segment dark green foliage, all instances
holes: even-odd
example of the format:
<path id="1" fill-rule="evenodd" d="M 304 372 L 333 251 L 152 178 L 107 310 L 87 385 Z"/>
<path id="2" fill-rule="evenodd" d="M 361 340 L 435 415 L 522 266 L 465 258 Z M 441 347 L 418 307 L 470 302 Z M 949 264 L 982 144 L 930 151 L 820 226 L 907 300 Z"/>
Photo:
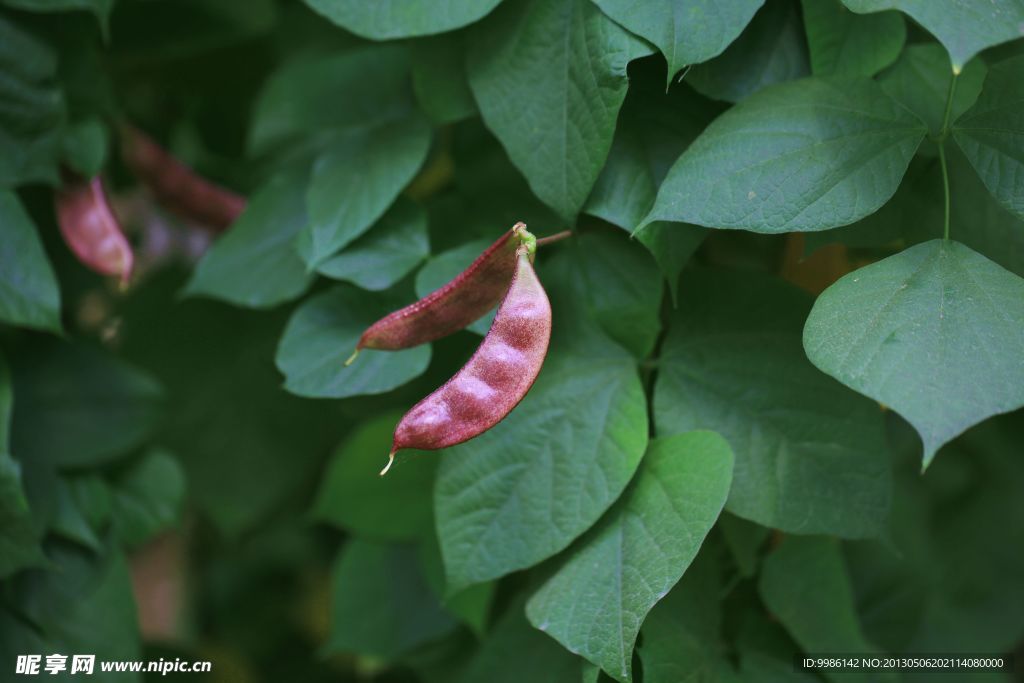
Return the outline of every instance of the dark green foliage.
<path id="1" fill-rule="evenodd" d="M 794 670 L 794 658 L 809 653 L 1020 653 L 1024 635 L 1024 5 L 1004 0 L 0 0 L 0 681 L 12 677 L 18 654 L 96 654 L 97 660 L 156 659 L 212 660 L 213 672 L 179 679 L 217 682 L 646 683 L 848 680 Z M 402 452 L 387 477 L 378 478 L 402 414 L 457 372 L 488 332 L 493 313 L 441 341 L 399 352 L 368 351 L 344 366 L 367 325 L 443 285 L 520 219 L 540 238 L 570 229 L 568 239 L 540 246 L 534 265 L 554 310 L 551 347 L 535 386 L 493 430 L 442 452 Z M 181 221 L 145 192 L 120 159 L 119 124 L 133 123 L 200 174 L 248 198 L 247 209 L 224 234 Z M 140 268 L 124 290 L 81 267 L 61 239 L 52 203 L 63 169 L 105 176 Z M 160 675 L 96 673 L 95 681 L 156 681 Z"/>

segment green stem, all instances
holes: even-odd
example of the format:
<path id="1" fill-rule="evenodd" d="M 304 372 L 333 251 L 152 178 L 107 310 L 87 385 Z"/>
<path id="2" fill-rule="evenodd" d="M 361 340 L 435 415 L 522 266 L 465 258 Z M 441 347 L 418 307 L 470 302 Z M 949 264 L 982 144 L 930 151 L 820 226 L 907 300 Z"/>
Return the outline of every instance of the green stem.
<path id="1" fill-rule="evenodd" d="M 947 162 L 945 152 L 945 142 L 949 135 L 950 129 L 950 119 L 952 106 L 959 70 L 954 68 L 949 86 L 942 125 L 937 141 L 939 150 L 939 156 L 943 179 L 944 197 L 944 222 L 943 239 L 948 241 L 950 236 L 950 192 Z"/>
<path id="2" fill-rule="evenodd" d="M 944 193 L 944 224 L 943 239 L 948 241 L 950 234 L 950 192 L 946 157 L 944 149 L 944 141 L 940 141 L 939 146 L 939 156 L 942 173 Z"/>

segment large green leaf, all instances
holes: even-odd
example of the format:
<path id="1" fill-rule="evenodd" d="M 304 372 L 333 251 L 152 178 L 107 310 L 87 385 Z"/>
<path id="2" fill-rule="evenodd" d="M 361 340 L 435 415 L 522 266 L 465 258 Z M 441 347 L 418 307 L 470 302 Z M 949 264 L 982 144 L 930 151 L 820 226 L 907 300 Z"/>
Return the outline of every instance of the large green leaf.
<path id="1" fill-rule="evenodd" d="M 904 19 L 898 12 L 858 15 L 851 12 L 838 0 L 803 0 L 803 14 L 808 40 L 812 70 L 815 75 L 849 75 L 872 76 L 894 62 L 900 54 L 906 38 L 906 29 Z"/>
<path id="2" fill-rule="evenodd" d="M 478 683 L 484 681 L 488 683 L 561 683 L 578 680 L 580 676 L 580 660 L 567 652 L 552 640 L 531 627 L 524 615 L 524 600 L 520 596 L 508 606 L 503 616 L 493 628 L 463 673 L 458 679 L 459 683 Z"/>
<path id="3" fill-rule="evenodd" d="M 0 240 L 0 321 L 48 331 L 60 332 L 62 328 L 60 318 L 61 301 L 57 280 L 32 221 L 14 193 L 0 190 L 0 232 L 4 236 Z"/>
<path id="4" fill-rule="evenodd" d="M 648 442 L 648 426 L 643 391 L 632 356 L 605 336 L 576 303 L 583 294 L 566 281 L 573 269 L 569 254 L 563 252 L 540 266 L 539 273 L 551 296 L 555 325 L 550 351 L 538 379 L 526 398 L 497 427 L 443 453 L 434 491 L 435 516 L 450 591 L 531 566 L 565 548 L 596 521 L 618 497 L 634 473 Z"/>
<path id="5" fill-rule="evenodd" d="M 709 97 L 730 102 L 737 102 L 769 85 L 810 75 L 807 53 L 798 6 L 789 0 L 767 0 L 740 36 L 720 55 L 711 60 L 695 66 L 686 73 L 685 80 L 701 93 Z"/>
<path id="6" fill-rule="evenodd" d="M 357 35 L 374 40 L 384 40 L 434 34 L 452 30 L 477 21 L 490 12 L 502 0 L 437 0 L 426 4 L 418 0 L 375 0 L 369 3 L 362 0 L 304 0 L 308 5 L 338 25 Z"/>
<path id="7" fill-rule="evenodd" d="M 375 291 L 387 289 L 404 277 L 426 257 L 429 251 L 426 214 L 418 205 L 400 197 L 387 213 L 364 235 L 335 256 L 318 267 L 318 272 L 334 279 L 349 281 L 364 289 Z"/>
<path id="8" fill-rule="evenodd" d="M 16 606 L 23 618 L 36 627 L 45 645 L 42 653 L 94 654 L 96 658 L 96 680 L 103 680 L 99 671 L 99 661 L 138 660 L 141 656 L 137 611 L 128 564 L 120 551 L 108 544 L 98 557 L 91 551 L 70 544 L 57 542 L 48 544 L 47 553 L 53 565 L 52 570 L 26 572 L 20 576 L 12 592 L 16 599 Z M 141 680 L 135 673 L 117 673 L 116 679 L 134 683 Z M 112 675 L 105 680 L 116 680 Z"/>
<path id="9" fill-rule="evenodd" d="M 332 630 L 325 647 L 328 652 L 347 652 L 391 660 L 417 646 L 442 636 L 454 629 L 457 623 L 446 613 L 420 573 L 414 545 L 399 544 L 389 545 L 351 539 L 342 551 L 333 572 Z"/>
<path id="10" fill-rule="evenodd" d="M 313 280 L 313 274 L 307 271 L 293 244 L 295 238 L 307 224 L 305 197 L 307 173 L 291 173 L 273 179 L 255 193 L 243 213 L 227 233 L 220 237 L 197 265 L 185 289 L 186 295 L 207 296 L 245 307 L 269 307 L 292 299 L 302 294 Z"/>
<path id="11" fill-rule="evenodd" d="M 64 103 L 62 93 L 56 86 L 57 57 L 53 50 L 36 36 L 21 28 L 7 15 L 0 15 L 0 71 L 4 76 L 0 81 L 0 142 L 0 189 L 12 187 L 26 182 L 56 181 L 60 147 L 60 130 L 64 117 Z"/>
<path id="12" fill-rule="evenodd" d="M 892 196 L 927 129 L 893 101 L 872 80 L 852 78 L 810 78 L 769 87 L 748 98 L 713 122 L 676 162 L 660 188 L 655 205 L 643 223 L 661 220 L 688 222 L 715 228 L 735 228 L 767 233 L 822 230 L 851 223 L 877 210 Z"/>
<path id="13" fill-rule="evenodd" d="M 835 539 L 790 536 L 766 559 L 758 584 L 759 592 L 766 606 L 807 653 L 878 653 L 878 648 L 864 637 L 855 608 L 853 593 L 838 543 Z M 831 679 L 847 680 L 834 674 Z M 883 681 L 892 677 L 879 676 Z"/>
<path id="14" fill-rule="evenodd" d="M 688 65 L 704 62 L 719 54 L 740 35 L 765 0 L 592 0 L 608 15 L 627 29 L 656 45 L 668 61 L 668 76 L 670 80 L 679 70 Z"/>
<path id="15" fill-rule="evenodd" d="M 443 455 L 435 489 L 435 511 L 449 586 L 453 590 L 531 566 L 563 549 L 597 520 L 619 495 L 636 468 L 647 442 L 645 400 L 631 357 L 612 346 L 602 355 L 577 355 L 555 351 L 550 352 L 539 379 L 523 402 L 498 426 Z"/>
<path id="16" fill-rule="evenodd" d="M 339 398 L 387 392 L 423 373 L 429 362 L 431 354 L 429 344 L 397 352 L 364 350 L 350 366 L 344 365 L 365 329 L 392 310 L 401 307 L 399 302 L 359 291 L 349 285 L 339 285 L 313 296 L 294 311 L 285 329 L 276 354 L 276 365 L 286 377 L 285 388 L 296 395 L 318 398 Z"/>
<path id="17" fill-rule="evenodd" d="M 884 440 L 882 414 L 878 407 L 818 372 L 806 359 L 800 344 L 800 331 L 811 302 L 809 296 L 780 281 L 761 276 L 720 271 L 684 272 L 681 301 L 663 345 L 654 395 L 655 426 L 659 436 L 705 428 L 721 433 L 731 444 L 736 460 L 728 511 L 763 525 L 797 533 L 828 533 L 846 537 L 872 536 L 882 532 L 889 510 L 891 475 Z"/>
<path id="18" fill-rule="evenodd" d="M 1024 55 L 995 64 L 989 71 L 979 98 L 972 108 L 962 115 L 953 127 L 953 136 L 990 191 L 1002 205 L 1019 217 L 1024 219 Z"/>
<path id="19" fill-rule="evenodd" d="M 566 559 L 527 603 L 527 616 L 534 625 L 563 644 L 570 651 L 580 654 L 620 681 L 631 681 L 633 648 L 642 623 L 653 606 L 672 589 L 689 566 L 725 504 L 731 482 L 733 455 L 724 439 L 712 432 L 692 432 L 653 441 L 630 487 L 596 527 L 570 549 Z"/>
<path id="20" fill-rule="evenodd" d="M 1018 0 L 987 0 L 983 2 L 936 2 L 932 0 L 842 0 L 847 7 L 858 13 L 867 13 L 893 9 L 899 10 L 910 16 L 939 39 L 949 53 L 953 67 L 958 71 L 975 55 L 985 48 L 1018 38 L 1021 34 L 1020 26 L 1024 20 L 1024 5 Z"/>
<path id="21" fill-rule="evenodd" d="M 18 399 L 14 409 L 12 451 L 24 459 L 40 459 L 62 466 L 86 466 L 108 461 L 124 454 L 141 443 L 153 429 L 161 413 L 163 393 L 161 387 L 150 375 L 111 355 L 83 344 L 74 345 L 53 343 L 22 359 L 15 376 Z"/>
<path id="22" fill-rule="evenodd" d="M 248 143 L 250 150 L 259 155 L 292 140 L 332 130 L 363 126 L 390 120 L 406 115 L 412 105 L 412 98 L 409 86 L 409 56 L 407 48 L 394 44 L 364 46 L 338 54 L 308 57 L 284 64 L 271 75 L 263 88 L 255 105 Z"/>
<path id="23" fill-rule="evenodd" d="M 387 477 L 377 477 L 391 447 L 393 431 L 401 417 L 400 413 L 387 413 L 364 423 L 337 448 L 323 476 L 312 512 L 315 518 L 338 526 L 363 538 L 390 540 L 410 540 L 418 537 L 431 522 L 431 495 L 437 459 L 433 453 L 414 458 L 404 458 L 390 470 Z"/>
<path id="24" fill-rule="evenodd" d="M 587 0 L 531 0 L 505 4 L 471 33 L 468 60 L 470 84 L 486 124 L 501 141 L 514 164 L 524 173 L 534 193 L 567 220 L 572 220 L 584 204 L 603 165 L 611 145 L 617 115 L 627 90 L 626 66 L 630 60 L 647 52 L 646 45 L 611 21 Z"/>
<path id="25" fill-rule="evenodd" d="M 300 255 L 310 267 L 316 267 L 368 230 L 383 214 L 424 163 L 430 146 L 431 128 L 421 116 L 412 116 L 390 123 L 342 132 L 329 141 L 314 166 L 307 196 L 309 223 L 300 233 L 297 243 Z"/>
<path id="26" fill-rule="evenodd" d="M 937 137 L 941 132 L 950 82 L 953 77 L 949 64 L 948 56 L 942 47 L 933 43 L 908 45 L 896 63 L 879 77 L 881 86 L 891 97 L 905 106 L 927 124 L 930 134 Z M 955 122 L 974 103 L 980 93 L 987 69 L 981 59 L 975 59 L 968 63 L 958 77 L 950 112 L 949 123 Z"/>
<path id="27" fill-rule="evenodd" d="M 1024 353 L 1024 280 L 957 242 L 932 240 L 856 271 L 840 279 L 820 296 L 806 322 L 803 345 L 813 364 L 850 387 L 895 409 L 917 429 L 923 441 L 925 467 L 940 446 L 971 426 L 992 415 L 1024 407 L 1024 365 L 1019 361 Z"/>

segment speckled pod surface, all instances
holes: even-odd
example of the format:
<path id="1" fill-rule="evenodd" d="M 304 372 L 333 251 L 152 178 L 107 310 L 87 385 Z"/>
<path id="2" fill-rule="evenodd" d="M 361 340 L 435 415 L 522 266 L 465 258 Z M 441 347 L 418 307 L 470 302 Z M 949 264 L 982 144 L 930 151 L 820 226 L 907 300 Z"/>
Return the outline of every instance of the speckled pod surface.
<path id="1" fill-rule="evenodd" d="M 246 207 L 245 198 L 200 176 L 141 131 L 125 124 L 121 129 L 122 153 L 125 164 L 150 191 L 161 205 L 182 217 L 206 227 L 222 230 L 230 226 Z"/>
<path id="2" fill-rule="evenodd" d="M 108 201 L 102 179 L 98 176 L 87 180 L 67 174 L 62 187 L 55 194 L 56 211 L 61 234 L 69 247 L 81 263 L 100 274 L 119 276 L 123 284 L 131 277 L 134 259 L 132 249 Z"/>
<path id="3" fill-rule="evenodd" d="M 475 437 L 500 422 L 526 395 L 539 373 L 548 349 L 552 324 L 552 314 L 549 300 L 533 268 L 527 249 L 524 245 L 518 250 L 514 276 L 487 335 L 467 364 L 444 385 L 414 406 L 399 423 L 394 434 L 393 452 L 405 448 L 432 450 L 448 447 Z"/>
<path id="4" fill-rule="evenodd" d="M 391 313 L 375 323 L 364 332 L 357 345 L 357 349 L 399 350 L 409 348 L 447 336 L 464 328 L 481 317 L 500 302 L 516 270 L 516 254 L 520 244 L 519 233 L 526 228 L 520 223 L 504 234 L 453 280 L 415 303 Z"/>

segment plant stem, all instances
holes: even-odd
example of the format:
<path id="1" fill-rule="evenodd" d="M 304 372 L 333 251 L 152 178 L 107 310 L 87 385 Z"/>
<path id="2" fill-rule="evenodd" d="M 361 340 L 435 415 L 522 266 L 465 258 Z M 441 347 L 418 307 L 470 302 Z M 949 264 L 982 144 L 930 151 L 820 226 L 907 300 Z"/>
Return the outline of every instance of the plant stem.
<path id="1" fill-rule="evenodd" d="M 944 141 L 940 141 L 939 146 L 939 156 L 943 179 L 944 197 L 944 222 L 943 239 L 948 241 L 950 234 L 950 194 L 948 174 L 946 158 L 944 147 Z"/>
<path id="2" fill-rule="evenodd" d="M 950 116 L 959 70 L 954 68 L 949 86 L 942 125 L 937 142 L 939 149 L 939 156 L 943 179 L 944 197 L 944 224 L 943 239 L 948 241 L 950 234 L 950 193 L 948 171 L 945 150 L 945 142 L 949 135 Z"/>
<path id="3" fill-rule="evenodd" d="M 538 247 L 565 239 L 572 236 L 572 231 L 566 230 L 555 234 L 538 239 L 536 243 Z"/>

